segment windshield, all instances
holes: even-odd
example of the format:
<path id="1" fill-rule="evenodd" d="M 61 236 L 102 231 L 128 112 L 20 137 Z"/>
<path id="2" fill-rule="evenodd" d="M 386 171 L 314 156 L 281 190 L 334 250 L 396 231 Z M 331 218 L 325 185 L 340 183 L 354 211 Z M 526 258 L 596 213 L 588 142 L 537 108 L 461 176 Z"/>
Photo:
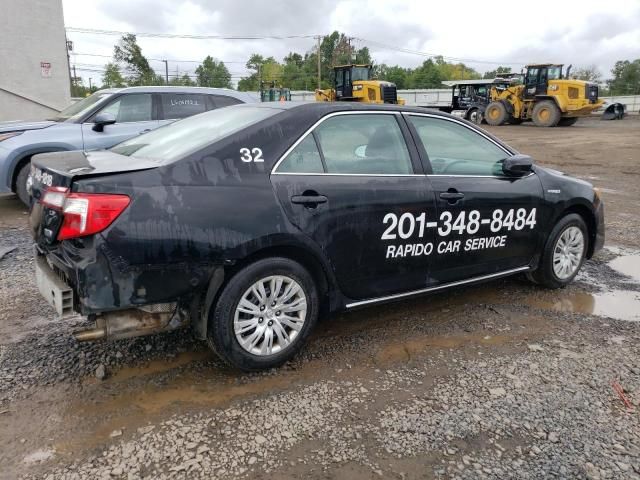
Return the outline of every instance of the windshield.
<path id="1" fill-rule="evenodd" d="M 189 117 L 143 135 L 130 139 L 111 148 L 113 152 L 127 156 L 160 160 L 167 162 L 175 161 L 216 142 L 236 132 L 282 111 L 281 109 L 237 105 Z"/>
<path id="2" fill-rule="evenodd" d="M 370 76 L 369 71 L 371 70 L 367 67 L 353 67 L 352 72 L 352 82 L 354 81 L 365 80 L 369 80 Z"/>
<path id="3" fill-rule="evenodd" d="M 50 120 L 59 121 L 59 122 L 80 117 L 89 109 L 98 102 L 111 96 L 111 93 L 97 92 L 79 101 L 72 104 Z"/>

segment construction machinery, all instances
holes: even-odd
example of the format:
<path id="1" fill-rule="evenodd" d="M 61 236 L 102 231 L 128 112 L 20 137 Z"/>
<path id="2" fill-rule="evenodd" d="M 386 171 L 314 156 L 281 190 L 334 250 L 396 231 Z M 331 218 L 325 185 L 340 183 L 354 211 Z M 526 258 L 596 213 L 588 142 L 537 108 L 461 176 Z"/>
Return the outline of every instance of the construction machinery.
<path id="1" fill-rule="evenodd" d="M 486 122 L 491 125 L 518 124 L 530 119 L 538 126 L 548 127 L 559 126 L 569 126 L 575 124 L 579 117 L 587 116 L 602 106 L 604 102 L 598 99 L 598 86 L 592 83 L 568 78 L 571 67 L 567 68 L 567 73 L 563 77 L 563 64 L 534 64 L 526 66 L 520 82 L 517 77 L 512 78 L 513 84 L 503 89 L 492 87 L 491 92 L 491 101 L 486 107 L 484 117 Z"/>
<path id="2" fill-rule="evenodd" d="M 451 104 L 445 106 L 439 105 L 435 106 L 425 105 L 428 108 L 434 108 L 466 119 L 472 122 L 479 124 L 483 121 L 486 107 L 491 101 L 491 91 L 501 91 L 509 87 L 510 83 L 508 79 L 500 78 L 494 79 L 454 80 L 443 81 L 442 83 L 452 88 Z"/>
<path id="3" fill-rule="evenodd" d="M 372 79 L 372 65 L 368 64 L 348 64 L 350 65 L 333 66 L 333 87 L 329 89 L 317 89 L 315 92 L 315 97 L 317 101 L 346 101 L 381 104 L 383 103 L 402 104 L 405 102 L 397 97 L 397 89 L 394 83 Z"/>

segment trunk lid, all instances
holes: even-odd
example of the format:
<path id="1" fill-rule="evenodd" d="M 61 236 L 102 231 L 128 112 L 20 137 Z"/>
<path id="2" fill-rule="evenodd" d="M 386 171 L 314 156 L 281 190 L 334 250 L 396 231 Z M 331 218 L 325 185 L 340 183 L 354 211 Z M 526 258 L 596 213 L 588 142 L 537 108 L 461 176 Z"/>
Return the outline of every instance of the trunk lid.
<path id="1" fill-rule="evenodd" d="M 58 152 L 39 154 L 32 157 L 31 180 L 31 186 L 32 194 L 36 200 L 40 199 L 45 190 L 49 187 L 58 187 L 71 188 L 73 181 L 81 178 L 98 176 L 150 169 L 157 167 L 159 163 L 153 160 L 130 157 L 104 150 L 91 152 L 77 151 Z"/>
<path id="2" fill-rule="evenodd" d="M 61 211 L 44 206 L 41 201 L 47 189 L 56 187 L 72 191 L 72 185 L 77 179 L 152 169 L 160 165 L 157 161 L 124 156 L 106 150 L 92 152 L 74 151 L 39 154 L 32 157 L 31 165 L 31 171 L 28 184 L 33 199 L 30 216 L 30 224 L 33 237 L 41 246 L 55 244 L 55 235 L 62 221 Z"/>

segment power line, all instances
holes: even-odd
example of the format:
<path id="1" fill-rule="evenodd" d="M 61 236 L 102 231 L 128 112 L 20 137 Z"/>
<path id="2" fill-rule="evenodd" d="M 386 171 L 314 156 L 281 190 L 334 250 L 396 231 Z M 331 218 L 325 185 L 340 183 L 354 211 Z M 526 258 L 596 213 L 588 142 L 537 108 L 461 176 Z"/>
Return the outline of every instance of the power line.
<path id="1" fill-rule="evenodd" d="M 72 52 L 72 55 L 85 56 L 97 57 L 106 58 L 113 58 L 113 55 L 107 55 L 84 53 L 78 53 Z M 204 60 L 192 60 L 170 59 L 166 59 L 166 60 L 170 62 L 177 63 L 202 63 Z M 234 61 L 216 60 L 226 64 L 236 63 L 245 64 L 247 61 Z M 148 58 L 146 59 L 150 60 L 163 62 L 165 59 Z"/>
<path id="2" fill-rule="evenodd" d="M 130 32 L 110 30 L 95 29 L 71 27 L 66 27 L 66 31 L 69 32 L 89 34 L 122 36 L 123 35 L 132 34 L 139 37 L 160 38 L 188 39 L 207 40 L 217 39 L 222 40 L 279 40 L 301 38 L 313 38 L 318 35 L 260 35 L 239 36 L 217 35 L 192 35 L 180 34 L 160 33 L 138 32 Z"/>
<path id="3" fill-rule="evenodd" d="M 504 61 L 500 62 L 493 61 L 462 58 L 455 57 L 409 49 L 393 46 L 379 42 L 359 37 L 352 37 L 352 38 L 370 45 L 377 46 L 382 49 L 398 51 L 404 53 L 427 57 L 435 57 L 439 56 L 445 59 L 452 60 L 460 62 L 477 63 L 495 65 L 518 65 L 522 66 L 526 65 L 525 63 Z"/>
<path id="4" fill-rule="evenodd" d="M 192 35 L 163 33 L 133 32 L 70 27 L 66 27 L 67 32 L 106 35 L 115 35 L 120 36 L 128 34 L 132 34 L 140 37 L 159 38 L 191 39 L 204 40 L 210 39 L 231 40 L 261 40 L 274 39 L 278 40 L 304 38 L 312 38 L 323 37 L 317 34 L 311 35 L 294 35 L 240 36 L 210 35 Z M 360 37 L 353 36 L 348 38 L 384 49 L 425 57 L 435 57 L 440 56 L 445 59 L 461 62 L 475 63 L 493 65 L 516 65 L 523 66 L 527 63 L 506 61 L 494 61 L 455 57 L 394 46 Z"/>

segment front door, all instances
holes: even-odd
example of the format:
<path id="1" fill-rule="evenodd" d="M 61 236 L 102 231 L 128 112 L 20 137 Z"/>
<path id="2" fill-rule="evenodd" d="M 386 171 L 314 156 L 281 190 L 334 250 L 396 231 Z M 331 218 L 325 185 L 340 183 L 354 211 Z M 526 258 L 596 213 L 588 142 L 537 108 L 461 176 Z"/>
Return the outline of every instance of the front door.
<path id="1" fill-rule="evenodd" d="M 139 93 L 135 94 L 126 94 L 118 97 L 96 113 L 105 112 L 113 114 L 116 118 L 116 124 L 106 125 L 102 131 L 93 130 L 94 125 L 91 119 L 82 124 L 82 130 L 84 150 L 92 150 L 109 148 L 130 138 L 150 131 L 160 126 L 153 112 L 153 95 L 149 93 Z"/>
<path id="2" fill-rule="evenodd" d="M 400 116 L 393 113 L 353 113 L 329 116 L 294 147 L 277 167 L 271 178 L 283 208 L 292 222 L 322 250 L 330 262 L 342 292 L 351 299 L 366 299 L 426 287 L 429 283 L 429 269 L 433 253 L 433 229 L 427 227 L 427 219 L 436 215 L 434 198 L 417 160 L 415 147 Z"/>
<path id="3" fill-rule="evenodd" d="M 431 273 L 437 283 L 446 283 L 523 267 L 530 263 L 542 240 L 540 226 L 540 200 L 543 196 L 541 183 L 535 174 L 519 177 L 509 177 L 502 172 L 502 161 L 512 154 L 480 132 L 458 121 L 442 117 L 412 114 L 407 116 L 425 148 L 432 172 L 428 176 L 434 191 L 437 204 L 437 236 L 434 261 Z"/>

